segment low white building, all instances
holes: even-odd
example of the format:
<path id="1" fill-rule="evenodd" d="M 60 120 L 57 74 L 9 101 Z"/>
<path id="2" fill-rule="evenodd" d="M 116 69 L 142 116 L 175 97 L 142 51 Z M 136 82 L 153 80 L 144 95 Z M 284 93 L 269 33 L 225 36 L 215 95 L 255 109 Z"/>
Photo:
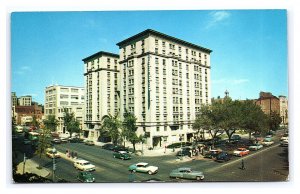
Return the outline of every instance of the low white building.
<path id="1" fill-rule="evenodd" d="M 84 87 L 68 86 L 56 85 L 52 85 L 45 88 L 45 104 L 44 111 L 45 117 L 46 119 L 48 115 L 55 115 L 56 119 L 59 121 L 57 129 L 58 134 L 59 133 L 65 133 L 67 132 L 63 122 L 64 110 L 65 108 L 69 113 L 73 112 L 75 116 L 76 120 L 80 121 L 80 127 L 82 128 L 83 123 L 84 105 Z"/>

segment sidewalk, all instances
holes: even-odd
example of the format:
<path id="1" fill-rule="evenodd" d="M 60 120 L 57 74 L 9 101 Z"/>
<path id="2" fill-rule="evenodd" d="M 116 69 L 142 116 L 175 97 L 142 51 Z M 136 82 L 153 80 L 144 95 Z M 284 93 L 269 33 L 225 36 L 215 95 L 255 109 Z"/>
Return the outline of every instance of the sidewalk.
<path id="1" fill-rule="evenodd" d="M 25 166 L 24 173 L 33 173 L 39 175 L 37 176 L 45 177 L 49 176 L 50 173 L 49 170 L 43 167 L 40 169 L 38 168 L 39 164 L 38 164 L 34 161 L 30 159 L 27 159 L 25 163 Z M 19 174 L 23 174 L 23 170 L 24 162 L 22 162 L 18 164 L 17 169 L 17 173 Z"/>

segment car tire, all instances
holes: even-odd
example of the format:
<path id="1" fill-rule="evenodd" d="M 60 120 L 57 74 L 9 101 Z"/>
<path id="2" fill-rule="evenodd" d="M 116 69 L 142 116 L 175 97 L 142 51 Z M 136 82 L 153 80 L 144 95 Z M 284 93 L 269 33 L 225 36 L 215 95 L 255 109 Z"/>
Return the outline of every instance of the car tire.
<path id="1" fill-rule="evenodd" d="M 148 170 L 148 174 L 151 175 L 154 173 L 150 171 L 149 172 Z"/>
<path id="2" fill-rule="evenodd" d="M 116 156 L 112 156 L 115 158 L 116 158 Z"/>
<path id="3" fill-rule="evenodd" d="M 135 174 L 136 170 L 135 169 L 131 171 L 133 171 Z"/>
<path id="4" fill-rule="evenodd" d="M 200 176 L 197 176 L 196 179 L 198 181 L 202 180 Z"/>

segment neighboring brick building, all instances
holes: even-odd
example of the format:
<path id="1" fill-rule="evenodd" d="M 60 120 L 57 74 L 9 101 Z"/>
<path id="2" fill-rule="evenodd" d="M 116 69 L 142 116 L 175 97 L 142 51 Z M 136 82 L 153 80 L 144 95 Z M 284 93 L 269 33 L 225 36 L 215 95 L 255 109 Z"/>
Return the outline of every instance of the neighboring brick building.
<path id="1" fill-rule="evenodd" d="M 14 112 L 17 124 L 19 125 L 23 125 L 30 124 L 30 121 L 32 122 L 32 119 L 31 121 L 30 116 L 33 120 L 34 115 L 38 121 L 41 121 L 42 119 L 43 114 L 42 111 L 42 107 L 36 104 L 31 105 L 33 106 L 15 106 L 15 112 Z M 29 122 L 29 123 L 24 123 L 20 122 L 23 120 L 23 121 L 25 120 Z M 25 118 L 27 119 L 24 119 Z"/>
<path id="2" fill-rule="evenodd" d="M 263 112 L 268 115 L 273 111 L 279 114 L 280 114 L 280 102 L 278 97 L 272 95 L 272 93 L 266 92 L 260 92 L 260 97 L 256 100 L 255 104 L 260 106 L 261 107 Z"/>

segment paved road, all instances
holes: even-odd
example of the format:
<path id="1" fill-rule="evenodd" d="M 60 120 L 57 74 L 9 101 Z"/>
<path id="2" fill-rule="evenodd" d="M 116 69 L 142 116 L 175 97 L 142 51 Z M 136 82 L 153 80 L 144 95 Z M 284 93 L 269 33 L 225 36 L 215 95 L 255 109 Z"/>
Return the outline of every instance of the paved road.
<path id="1" fill-rule="evenodd" d="M 241 158 L 235 157 L 230 161 L 225 163 L 218 163 L 208 159 L 195 160 L 182 162 L 174 160 L 177 158 L 173 155 L 165 155 L 152 157 L 140 156 L 135 156 L 130 160 L 124 160 L 116 159 L 112 157 L 112 152 L 96 146 L 90 146 L 79 143 L 67 143 L 65 144 L 60 144 L 55 146 L 57 150 L 63 153 L 68 149 L 72 151 L 76 151 L 79 157 L 87 160 L 97 166 L 96 171 L 92 173 L 94 174 L 97 182 L 129 182 L 129 175 L 128 166 L 134 163 L 141 162 L 147 162 L 152 165 L 158 166 L 159 170 L 157 174 L 151 175 L 140 173 L 135 173 L 135 182 L 144 181 L 153 178 L 165 181 L 166 182 L 174 181 L 178 182 L 189 182 L 186 180 L 174 180 L 169 178 L 170 171 L 178 167 L 191 167 L 196 170 L 200 170 L 204 172 L 205 176 L 205 181 L 209 182 L 222 181 L 285 181 L 288 177 L 288 148 L 279 147 L 278 144 L 259 151 L 253 152 L 249 155 L 243 158 L 245 162 L 246 170 L 238 169 L 241 165 Z M 72 182 L 77 182 L 76 177 L 78 172 L 73 166 L 72 161 L 62 158 L 57 160 L 57 169 L 55 174 L 57 179 L 60 178 Z M 52 160 L 48 158 L 33 156 L 32 159 L 43 165 L 46 168 L 52 171 Z M 28 153 L 32 152 L 29 145 L 21 146 L 21 150 Z"/>

